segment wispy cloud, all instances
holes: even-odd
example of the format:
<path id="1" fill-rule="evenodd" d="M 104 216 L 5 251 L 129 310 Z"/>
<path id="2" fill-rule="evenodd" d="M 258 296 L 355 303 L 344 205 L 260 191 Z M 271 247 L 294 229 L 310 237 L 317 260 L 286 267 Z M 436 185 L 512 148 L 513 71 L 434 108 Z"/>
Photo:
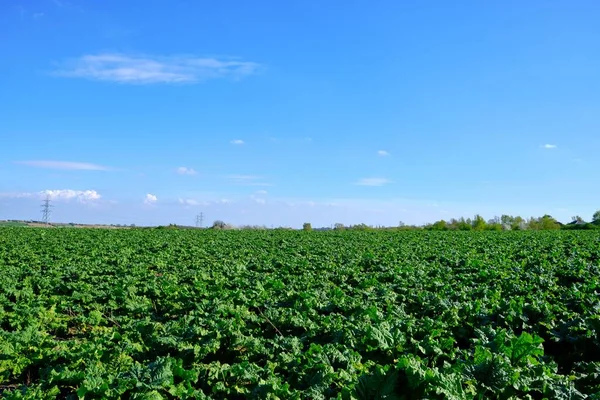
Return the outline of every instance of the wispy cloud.
<path id="1" fill-rule="evenodd" d="M 36 192 L 18 192 L 0 193 L 0 197 L 7 198 L 12 198 L 16 199 L 23 198 L 41 199 L 48 198 L 54 201 L 63 201 L 76 200 L 82 203 L 87 203 L 99 200 L 102 196 L 95 190 L 84 190 L 62 189 L 49 189 Z"/>
<path id="2" fill-rule="evenodd" d="M 192 168 L 184 167 L 180 167 L 176 170 L 178 174 L 183 175 L 195 175 L 198 173 Z"/>
<path id="3" fill-rule="evenodd" d="M 264 177 L 260 176 L 252 175 L 229 175 L 227 178 L 234 184 L 246 186 L 273 186 L 272 184 L 264 181 Z"/>
<path id="4" fill-rule="evenodd" d="M 61 189 L 57 190 L 45 190 L 39 193 L 41 197 L 47 197 L 52 200 L 72 200 L 74 199 L 82 203 L 86 203 L 95 201 L 100 199 L 101 195 L 97 191 L 93 190 L 85 190 L 85 191 L 66 189 Z"/>
<path id="5" fill-rule="evenodd" d="M 388 151 L 384 150 L 378 150 L 378 153 L 377 151 L 378 156 L 388 156 L 391 154 Z"/>
<path id="6" fill-rule="evenodd" d="M 152 194 L 146 194 L 145 198 L 144 199 L 144 204 L 151 205 L 155 204 L 158 200 L 157 196 Z"/>
<path id="7" fill-rule="evenodd" d="M 32 195 L 31 193 L 21 192 L 0 192 L 0 198 L 14 198 L 12 199 L 21 198 L 25 198 L 32 197 Z"/>
<path id="8" fill-rule="evenodd" d="M 33 167 L 42 168 L 52 169 L 73 170 L 90 170 L 107 171 L 112 169 L 105 166 L 89 163 L 79 162 L 59 161 L 37 160 L 31 161 L 19 161 L 15 163 Z"/>
<path id="9" fill-rule="evenodd" d="M 385 178 L 363 178 L 354 183 L 356 184 L 354 185 L 367 186 L 382 186 L 391 182 L 389 179 Z"/>
<path id="10" fill-rule="evenodd" d="M 52 0 L 52 1 L 57 8 L 63 9 L 76 10 L 74 11 L 84 12 L 84 11 L 80 6 L 64 0 Z"/>
<path id="11" fill-rule="evenodd" d="M 284 200 L 283 203 L 285 206 L 294 208 L 296 207 L 300 207 L 304 206 L 309 207 L 314 207 L 319 205 L 323 205 L 325 204 L 320 204 L 314 201 L 310 200 L 301 200 L 295 199 L 297 200 Z"/>
<path id="12" fill-rule="evenodd" d="M 266 191 L 257 191 L 256 194 L 253 194 L 249 196 L 256 204 L 265 205 L 267 201 L 265 197 L 263 197 L 267 194 Z"/>
<path id="13" fill-rule="evenodd" d="M 552 144 L 544 144 L 542 147 L 545 149 L 556 149 L 557 147 L 556 145 Z"/>
<path id="14" fill-rule="evenodd" d="M 210 204 L 209 202 L 197 201 L 199 200 L 193 199 L 187 199 L 179 198 L 178 201 L 181 204 L 188 206 L 206 206 Z"/>
<path id="15" fill-rule="evenodd" d="M 218 199 L 212 200 L 203 200 L 203 201 L 191 198 L 179 198 L 178 203 L 185 206 L 186 208 L 200 206 L 215 206 L 232 204 L 233 200 L 225 198 Z"/>
<path id="16" fill-rule="evenodd" d="M 194 206 L 198 205 L 199 202 L 193 199 L 181 199 L 180 197 L 179 202 L 181 204 L 182 204 L 190 206 Z"/>
<path id="17" fill-rule="evenodd" d="M 231 140 L 230 143 L 234 145 L 242 145 L 246 143 L 243 140 L 239 139 L 234 139 L 236 140 Z"/>
<path id="18" fill-rule="evenodd" d="M 199 83 L 210 79 L 225 78 L 239 79 L 257 72 L 260 67 L 258 63 L 235 60 L 223 60 L 190 56 L 172 56 L 168 57 L 154 56 L 140 56 L 115 53 L 102 53 L 87 55 L 62 63 L 55 74 L 59 76 L 77 78 L 83 78 L 102 81 L 109 81 L 128 84 L 188 83 Z"/>

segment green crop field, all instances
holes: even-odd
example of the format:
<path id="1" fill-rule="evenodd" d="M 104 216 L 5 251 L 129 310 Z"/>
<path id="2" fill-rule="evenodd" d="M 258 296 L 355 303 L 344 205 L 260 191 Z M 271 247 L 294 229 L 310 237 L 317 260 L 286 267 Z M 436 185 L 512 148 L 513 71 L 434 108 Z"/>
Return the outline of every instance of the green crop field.
<path id="1" fill-rule="evenodd" d="M 5 221 L 0 221 L 0 227 L 25 227 L 29 226 L 27 224 L 23 222 Z"/>
<path id="2" fill-rule="evenodd" d="M 1 228 L 0 233 L 0 397 L 8 399 L 28 398 L 233 399 L 600 399 L 600 232 L 351 232 L 40 229 Z"/>

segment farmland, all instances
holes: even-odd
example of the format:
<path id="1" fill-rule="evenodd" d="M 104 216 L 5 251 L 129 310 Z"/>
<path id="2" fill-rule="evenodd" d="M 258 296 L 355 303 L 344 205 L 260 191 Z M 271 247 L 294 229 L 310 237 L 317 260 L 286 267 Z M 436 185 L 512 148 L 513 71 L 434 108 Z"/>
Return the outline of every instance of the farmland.
<path id="1" fill-rule="evenodd" d="M 2 228 L 0 232 L 0 398 L 73 398 L 326 399 L 600 399 L 600 232 L 348 232 L 46 229 Z"/>

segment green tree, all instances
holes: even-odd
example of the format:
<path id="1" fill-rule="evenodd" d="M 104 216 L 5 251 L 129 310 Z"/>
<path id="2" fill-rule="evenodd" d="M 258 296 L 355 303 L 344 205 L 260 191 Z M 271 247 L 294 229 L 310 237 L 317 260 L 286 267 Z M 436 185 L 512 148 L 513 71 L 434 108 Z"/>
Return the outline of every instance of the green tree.
<path id="1" fill-rule="evenodd" d="M 512 225 L 514 221 L 514 217 L 510 216 L 511 215 L 502 215 L 500 218 L 500 220 L 503 225 L 510 226 Z"/>
<path id="2" fill-rule="evenodd" d="M 303 230 L 306 231 L 312 231 L 312 227 L 311 223 L 307 222 L 303 224 Z"/>
<path id="3" fill-rule="evenodd" d="M 470 218 L 466 220 L 465 221 L 464 217 L 461 217 L 458 221 L 457 229 L 463 231 L 472 230 L 472 224 Z"/>
<path id="4" fill-rule="evenodd" d="M 432 230 L 448 230 L 448 228 L 447 224 L 445 220 L 442 220 L 435 222 L 431 227 Z"/>
<path id="5" fill-rule="evenodd" d="M 539 230 L 540 228 L 539 219 L 533 218 L 535 217 L 531 217 L 527 220 L 526 224 L 526 228 L 530 230 Z"/>
<path id="6" fill-rule="evenodd" d="M 546 230 L 554 230 L 559 229 L 561 228 L 561 224 L 551 216 L 549 215 L 545 215 L 540 219 L 541 225 L 541 229 Z"/>
<path id="7" fill-rule="evenodd" d="M 486 223 L 491 224 L 501 224 L 501 220 L 500 217 L 496 216 L 493 216 L 495 217 L 491 219 Z"/>
<path id="8" fill-rule="evenodd" d="M 525 221 L 522 217 L 518 216 L 514 217 L 510 217 L 512 218 L 512 223 L 510 224 L 511 230 L 521 230 L 525 228 Z"/>
<path id="9" fill-rule="evenodd" d="M 452 217 L 448 223 L 448 228 L 451 230 L 457 230 L 459 225 L 459 221 L 457 219 L 453 218 Z"/>
<path id="10" fill-rule="evenodd" d="M 537 230 L 556 230 L 561 228 L 561 224 L 557 221 L 551 216 L 547 214 L 537 219 L 532 217 L 527 224 L 528 229 Z"/>
<path id="11" fill-rule="evenodd" d="M 489 223 L 485 226 L 485 230 L 496 231 L 501 231 L 503 230 L 503 226 L 501 224 L 497 223 Z"/>
<path id="12" fill-rule="evenodd" d="M 485 228 L 487 230 L 500 231 L 504 229 L 504 227 L 502 223 L 501 218 L 497 216 L 495 216 L 495 217 L 489 220 Z"/>
<path id="13" fill-rule="evenodd" d="M 479 231 L 485 230 L 486 226 L 486 223 L 484 218 L 480 215 L 476 215 L 472 223 L 473 229 Z"/>
<path id="14" fill-rule="evenodd" d="M 364 231 L 373 229 L 371 227 L 363 223 L 360 224 L 354 225 L 348 227 L 348 229 L 353 230 L 359 230 Z"/>
<path id="15" fill-rule="evenodd" d="M 592 221 L 595 223 L 600 223 L 600 210 L 598 210 L 593 214 L 592 219 Z"/>

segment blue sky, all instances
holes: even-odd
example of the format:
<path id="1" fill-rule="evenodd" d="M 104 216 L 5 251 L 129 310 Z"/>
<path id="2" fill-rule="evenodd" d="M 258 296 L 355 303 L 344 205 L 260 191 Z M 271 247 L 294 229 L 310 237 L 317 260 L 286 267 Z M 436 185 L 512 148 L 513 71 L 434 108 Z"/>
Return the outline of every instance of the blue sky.
<path id="1" fill-rule="evenodd" d="M 575 213 L 587 218 L 600 206 L 598 150 L 600 146 L 600 4 L 595 1 L 515 1 L 493 2 L 467 1 L 253 1 L 129 0 L 125 3 L 117 0 L 5 0 L 0 3 L 0 175 L 0 219 L 40 219 L 39 200 L 48 194 L 54 202 L 54 221 L 70 222 L 160 224 L 191 224 L 201 211 L 207 224 L 218 218 L 234 224 L 259 224 L 297 227 L 307 220 L 315 226 L 360 223 L 388 225 L 425 222 L 480 213 L 487 218 L 505 213 L 529 217 L 549 213 L 567 222 Z"/>

